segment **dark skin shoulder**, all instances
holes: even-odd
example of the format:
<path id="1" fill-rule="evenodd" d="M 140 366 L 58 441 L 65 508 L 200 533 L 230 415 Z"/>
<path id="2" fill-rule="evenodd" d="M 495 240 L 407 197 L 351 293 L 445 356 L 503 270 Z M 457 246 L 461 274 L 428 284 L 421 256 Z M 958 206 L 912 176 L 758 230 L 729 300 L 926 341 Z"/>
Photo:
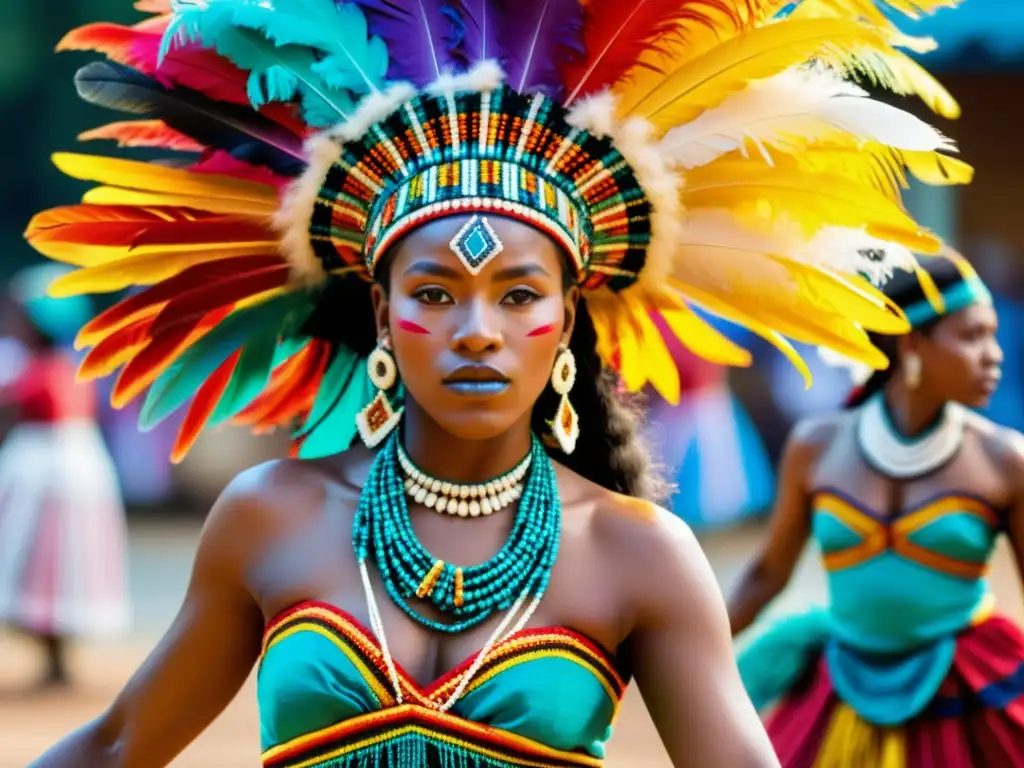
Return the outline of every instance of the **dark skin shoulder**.
<path id="1" fill-rule="evenodd" d="M 260 466 L 238 475 L 216 502 L 203 528 L 184 602 L 163 638 L 103 715 L 56 745 L 31 765 L 73 768 L 150 768 L 169 764 L 231 701 L 250 673 L 260 653 L 264 616 L 251 578 L 261 562 L 279 548 L 318 524 L 326 494 L 326 482 L 314 466 L 282 461 Z"/>
<path id="2" fill-rule="evenodd" d="M 853 418 L 849 412 L 840 411 L 801 420 L 792 430 L 784 450 L 777 480 L 778 491 L 765 544 L 744 573 L 729 602 L 729 618 L 732 634 L 738 634 L 751 625 L 760 612 L 787 584 L 797 564 L 810 535 L 809 502 L 817 483 L 818 468 L 823 459 L 844 463 L 844 442 L 848 442 L 853 430 Z"/>
<path id="3" fill-rule="evenodd" d="M 986 452 L 990 458 L 1005 486 L 1006 497 L 1002 506 L 1004 513 L 1004 528 L 1014 553 L 1019 574 L 1024 582 L 1024 435 L 1014 430 L 1000 426 L 979 418 L 975 423 L 975 429 Z"/>
<path id="4" fill-rule="evenodd" d="M 680 518 L 652 504 L 598 489 L 600 497 L 592 522 L 592 545 L 606 572 L 613 573 L 626 599 L 632 625 L 619 653 L 631 671 L 674 766 L 777 766 L 777 759 L 738 675 L 724 602 L 710 566 L 692 532 Z"/>

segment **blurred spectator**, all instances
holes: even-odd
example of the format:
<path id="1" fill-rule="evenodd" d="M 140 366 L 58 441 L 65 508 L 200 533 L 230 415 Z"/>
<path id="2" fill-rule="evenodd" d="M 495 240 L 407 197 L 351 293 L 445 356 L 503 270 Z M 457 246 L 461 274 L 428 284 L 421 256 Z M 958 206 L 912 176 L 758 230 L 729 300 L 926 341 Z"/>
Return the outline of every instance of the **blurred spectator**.
<path id="1" fill-rule="evenodd" d="M 43 684 L 56 685 L 68 683 L 65 650 L 67 638 L 126 630 L 128 615 L 126 580 L 126 525 L 115 470 L 95 422 L 95 397 L 92 388 L 75 382 L 75 360 L 63 349 L 92 311 L 87 299 L 52 299 L 45 294 L 47 284 L 65 269 L 50 264 L 20 271 L 10 283 L 3 367 L 9 372 L 0 388 L 0 398 L 9 428 L 0 448 L 0 620 L 38 639 L 46 652 L 47 666 Z"/>

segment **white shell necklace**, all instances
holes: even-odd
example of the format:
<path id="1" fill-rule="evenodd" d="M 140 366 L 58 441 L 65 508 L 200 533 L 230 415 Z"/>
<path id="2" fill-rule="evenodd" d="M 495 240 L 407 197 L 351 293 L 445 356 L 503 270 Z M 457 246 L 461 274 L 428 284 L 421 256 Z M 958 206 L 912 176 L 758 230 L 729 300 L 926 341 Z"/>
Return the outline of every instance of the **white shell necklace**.
<path id="1" fill-rule="evenodd" d="M 856 435 L 859 448 L 865 458 L 877 471 L 894 478 L 905 479 L 923 476 L 938 469 L 953 458 L 962 444 L 967 411 L 963 406 L 952 402 L 946 404 L 937 422 L 922 434 L 909 439 L 898 433 L 886 408 L 883 394 L 878 394 L 861 406 L 856 427 Z"/>
<path id="2" fill-rule="evenodd" d="M 471 516 L 490 515 L 518 500 L 522 495 L 524 479 L 531 465 L 532 455 L 528 454 L 513 470 L 488 482 L 479 484 L 459 484 L 432 478 L 417 467 L 399 444 L 397 453 L 400 466 L 405 478 L 405 492 L 415 502 L 439 512 L 464 517 Z"/>

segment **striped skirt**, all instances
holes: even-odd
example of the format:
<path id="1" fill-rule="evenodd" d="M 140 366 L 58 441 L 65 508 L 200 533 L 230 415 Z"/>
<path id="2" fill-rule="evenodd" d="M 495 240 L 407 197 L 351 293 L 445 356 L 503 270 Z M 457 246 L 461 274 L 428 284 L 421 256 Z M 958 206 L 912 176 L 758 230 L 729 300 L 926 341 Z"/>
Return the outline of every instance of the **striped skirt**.
<path id="1" fill-rule="evenodd" d="M 105 635 L 125 631 L 128 624 L 128 599 L 126 585 L 127 532 L 126 523 L 115 470 L 97 427 L 91 421 L 50 424 L 24 424 L 14 427 L 0 448 L 0 622 L 35 634 L 59 636 Z"/>
<path id="2" fill-rule="evenodd" d="M 1011 621 L 997 616 L 964 631 L 959 637 L 953 666 L 934 700 L 923 713 L 898 727 L 881 728 L 864 721 L 836 697 L 825 662 L 819 660 L 770 716 L 767 726 L 783 768 L 1024 768 L 1024 635 Z"/>

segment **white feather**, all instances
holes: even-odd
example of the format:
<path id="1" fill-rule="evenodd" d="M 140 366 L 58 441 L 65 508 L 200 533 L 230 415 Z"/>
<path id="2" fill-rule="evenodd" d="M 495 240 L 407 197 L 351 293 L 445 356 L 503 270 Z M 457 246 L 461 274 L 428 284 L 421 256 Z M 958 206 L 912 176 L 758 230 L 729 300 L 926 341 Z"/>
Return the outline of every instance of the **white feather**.
<path id="1" fill-rule="evenodd" d="M 907 112 L 866 97 L 865 92 L 828 69 L 818 67 L 807 69 L 791 69 L 765 80 L 754 82 L 690 122 L 666 132 L 660 147 L 668 160 L 685 168 L 700 167 L 728 152 L 745 149 L 752 142 L 770 163 L 770 148 L 785 152 L 802 148 L 809 141 L 827 139 L 838 131 L 862 141 L 876 141 L 897 149 L 914 151 L 955 150 L 954 143 L 923 121 Z"/>
<path id="2" fill-rule="evenodd" d="M 863 386 L 874 372 L 873 368 L 861 362 L 854 360 L 826 347 L 818 346 L 817 351 L 819 358 L 831 367 L 845 369 L 850 377 L 852 383 L 856 386 Z"/>
<path id="3" fill-rule="evenodd" d="M 800 225 L 782 219 L 775 221 L 766 230 L 747 227 L 726 210 L 702 210 L 690 212 L 683 225 L 683 233 L 674 271 L 675 276 L 685 280 L 696 272 L 708 277 L 716 273 L 731 258 L 742 258 L 752 272 L 742 276 L 773 283 L 787 281 L 785 268 L 769 259 L 751 259 L 737 254 L 741 251 L 781 256 L 843 274 L 861 274 L 879 286 L 889 278 L 895 269 L 912 269 L 915 257 L 903 246 L 876 238 L 859 229 L 829 226 L 821 228 L 808 242 Z M 706 254 L 714 254 L 716 248 L 721 251 L 721 258 L 711 265 L 693 257 L 693 249 L 700 246 Z M 715 280 L 722 289 L 729 283 Z M 736 280 L 731 274 L 726 280 Z"/>

